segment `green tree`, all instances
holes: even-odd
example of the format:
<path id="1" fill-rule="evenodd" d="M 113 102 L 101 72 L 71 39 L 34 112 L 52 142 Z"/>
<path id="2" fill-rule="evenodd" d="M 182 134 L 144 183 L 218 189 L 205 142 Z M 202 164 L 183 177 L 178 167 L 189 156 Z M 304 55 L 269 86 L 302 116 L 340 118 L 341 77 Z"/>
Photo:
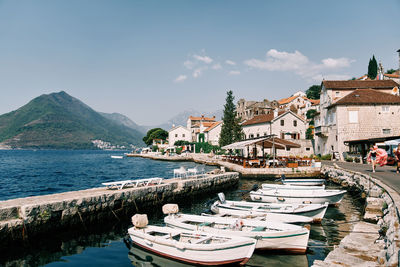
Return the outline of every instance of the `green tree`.
<path id="1" fill-rule="evenodd" d="M 316 100 L 320 99 L 321 87 L 320 85 L 313 85 L 309 87 L 310 88 L 306 90 L 306 94 L 307 98 Z"/>
<path id="2" fill-rule="evenodd" d="M 240 124 L 239 125 L 240 119 L 236 117 L 236 108 L 234 102 L 234 98 L 233 93 L 231 90 L 227 92 L 226 103 L 224 106 L 223 124 L 222 127 L 219 142 L 220 146 L 224 146 L 241 140 L 242 136 L 242 128 Z"/>
<path id="3" fill-rule="evenodd" d="M 317 110 L 313 109 L 309 109 L 306 114 L 307 119 L 313 119 L 315 116 L 317 112 Z"/>
<path id="4" fill-rule="evenodd" d="M 166 140 L 168 136 L 168 132 L 163 129 L 159 128 L 153 128 L 148 131 L 145 137 L 143 137 L 143 141 L 144 141 L 146 145 L 151 145 L 154 139 L 159 139 Z"/>
<path id="5" fill-rule="evenodd" d="M 376 79 L 377 74 L 378 70 L 378 67 L 377 62 L 373 54 L 373 58 L 369 60 L 368 69 L 368 77 L 373 80 Z"/>
<path id="6" fill-rule="evenodd" d="M 396 72 L 396 70 L 394 69 L 388 69 L 386 72 L 386 74 L 392 74 Z"/>
<path id="7" fill-rule="evenodd" d="M 309 127 L 306 131 L 305 135 L 306 133 L 306 139 L 314 139 L 313 132 L 313 127 Z"/>

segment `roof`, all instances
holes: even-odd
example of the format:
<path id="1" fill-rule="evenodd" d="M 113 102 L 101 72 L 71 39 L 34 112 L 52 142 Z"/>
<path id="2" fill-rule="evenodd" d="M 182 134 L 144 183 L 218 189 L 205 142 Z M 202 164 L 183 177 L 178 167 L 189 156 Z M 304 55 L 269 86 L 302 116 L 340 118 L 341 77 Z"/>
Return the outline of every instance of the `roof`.
<path id="1" fill-rule="evenodd" d="M 222 123 L 222 121 L 220 121 L 212 123 L 212 125 L 208 127 L 208 128 L 204 130 L 204 132 L 208 132 L 216 127 Z"/>
<path id="2" fill-rule="evenodd" d="M 335 80 L 327 81 L 329 80 L 325 80 L 321 83 L 328 89 L 365 89 L 369 88 L 374 89 L 391 89 L 396 86 L 398 86 L 396 82 L 392 80 L 350 80 L 346 81 L 340 80 Z"/>
<path id="3" fill-rule="evenodd" d="M 204 116 L 199 117 L 189 116 L 190 121 L 191 120 L 195 120 L 210 121 L 215 121 L 215 117 L 210 117 L 212 118 L 208 117 L 204 117 Z"/>
<path id="4" fill-rule="evenodd" d="M 279 116 L 283 115 L 287 113 L 290 113 L 302 120 L 304 121 L 304 118 L 303 118 L 297 114 L 293 113 L 292 111 L 288 110 L 287 111 L 283 110 L 278 112 L 278 116 L 274 118 L 274 114 L 264 114 L 256 116 L 249 120 L 243 123 L 242 126 L 252 125 L 257 124 L 265 123 L 266 122 L 270 122 L 276 118 L 281 117 Z"/>
<path id="5" fill-rule="evenodd" d="M 372 89 L 358 89 L 345 96 L 330 106 L 341 105 L 366 105 L 387 104 L 396 104 L 400 105 L 400 97 L 392 94 L 382 92 Z"/>
<path id="6" fill-rule="evenodd" d="M 286 140 L 279 138 L 273 136 L 275 135 L 271 135 L 263 137 L 254 139 L 250 139 L 230 144 L 222 147 L 222 149 L 243 149 L 250 146 L 256 145 L 261 146 L 265 148 L 270 148 L 274 147 L 277 149 L 295 148 L 299 148 L 301 147 L 299 144 Z"/>
<path id="7" fill-rule="evenodd" d="M 176 126 L 170 129 L 168 132 L 171 132 L 178 128 L 183 128 L 188 131 L 190 132 L 190 130 L 183 126 L 179 125 L 177 126 Z"/>
<path id="8" fill-rule="evenodd" d="M 320 100 L 319 99 L 315 100 L 313 99 L 309 99 L 313 106 L 314 105 L 319 105 L 320 104 Z"/>
<path id="9" fill-rule="evenodd" d="M 391 74 L 384 74 L 385 77 L 394 78 L 400 78 L 400 75 L 398 74 L 393 74 L 395 73 Z"/>
<path id="10" fill-rule="evenodd" d="M 279 104 L 281 105 L 289 103 L 298 97 L 300 97 L 299 95 L 295 95 L 293 96 L 279 100 L 278 101 Z"/>

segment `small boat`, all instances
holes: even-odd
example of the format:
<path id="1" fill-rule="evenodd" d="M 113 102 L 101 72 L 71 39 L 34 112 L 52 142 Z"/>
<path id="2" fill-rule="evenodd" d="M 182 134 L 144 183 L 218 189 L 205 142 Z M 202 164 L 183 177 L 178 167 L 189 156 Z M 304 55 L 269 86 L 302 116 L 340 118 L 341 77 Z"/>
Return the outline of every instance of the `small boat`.
<path id="1" fill-rule="evenodd" d="M 231 212 L 231 210 L 236 210 L 238 214 L 241 211 L 243 216 L 248 214 L 253 215 L 261 215 L 268 213 L 290 214 L 303 216 L 310 217 L 315 224 L 321 222 L 326 212 L 329 203 L 319 204 L 301 204 L 271 203 L 250 202 L 244 201 L 233 201 L 225 200 L 222 192 L 218 194 L 220 200 L 217 201 L 212 204 L 211 209 L 214 213 L 218 213 L 225 214 Z"/>
<path id="2" fill-rule="evenodd" d="M 340 203 L 343 198 L 346 191 L 344 190 L 294 190 L 264 189 L 258 189 L 260 190 L 250 192 L 250 196 L 252 201 L 273 203 L 286 203 L 291 204 L 295 203 L 312 204 L 323 204 L 327 202 L 330 204 L 336 204 Z"/>
<path id="3" fill-rule="evenodd" d="M 321 190 L 325 189 L 325 185 L 313 186 L 296 185 L 288 184 L 262 184 L 262 189 L 270 189 L 289 190 Z"/>
<path id="4" fill-rule="evenodd" d="M 128 233 L 131 239 L 133 244 L 158 255 L 188 264 L 201 265 L 216 265 L 239 264 L 245 264 L 250 258 L 254 252 L 256 240 L 250 238 L 233 236 L 225 236 L 217 234 L 211 234 L 199 231 L 190 231 L 157 226 L 147 225 L 147 216 L 146 219 L 146 224 L 134 224 L 135 226 L 128 229 Z M 136 221 L 132 217 L 132 222 Z"/>
<path id="5" fill-rule="evenodd" d="M 170 214 L 164 218 L 165 224 L 170 227 L 194 231 L 201 231 L 213 234 L 220 234 L 230 236 L 238 236 L 252 238 L 256 240 L 256 249 L 263 250 L 267 250 L 282 251 L 294 253 L 305 253 L 306 251 L 310 232 L 308 228 L 300 226 L 271 221 L 264 221 L 249 219 L 234 218 L 214 217 L 185 214 Z"/>
<path id="6" fill-rule="evenodd" d="M 326 180 L 324 179 L 283 179 L 282 182 L 282 184 L 286 185 L 290 185 L 307 186 L 315 186 L 324 185 Z"/>
<path id="7" fill-rule="evenodd" d="M 117 155 L 111 155 L 111 158 L 116 159 L 123 159 L 123 156 Z"/>

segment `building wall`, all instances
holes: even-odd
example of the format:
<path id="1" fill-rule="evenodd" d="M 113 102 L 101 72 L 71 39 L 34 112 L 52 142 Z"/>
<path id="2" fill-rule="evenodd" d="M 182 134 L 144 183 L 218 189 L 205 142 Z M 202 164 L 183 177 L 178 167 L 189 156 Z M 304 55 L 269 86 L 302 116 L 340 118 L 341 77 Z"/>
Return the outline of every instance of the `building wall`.
<path id="1" fill-rule="evenodd" d="M 222 123 L 220 124 L 209 131 L 208 132 L 206 136 L 207 141 L 211 144 L 213 145 L 217 145 L 219 144 L 219 140 L 222 127 Z"/>
<path id="2" fill-rule="evenodd" d="M 191 135 L 191 134 L 190 130 L 187 129 L 182 126 L 180 126 L 176 128 L 169 131 L 169 142 L 170 146 L 173 146 L 176 141 L 180 140 L 192 142 Z"/>

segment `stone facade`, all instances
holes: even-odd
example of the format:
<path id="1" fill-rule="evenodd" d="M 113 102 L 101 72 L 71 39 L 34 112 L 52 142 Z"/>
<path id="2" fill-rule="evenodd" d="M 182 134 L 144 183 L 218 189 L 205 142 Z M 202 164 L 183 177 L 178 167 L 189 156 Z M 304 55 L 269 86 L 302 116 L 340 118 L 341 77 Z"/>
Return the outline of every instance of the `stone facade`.
<path id="1" fill-rule="evenodd" d="M 277 101 L 273 101 L 271 102 L 266 99 L 260 102 L 256 101 L 246 101 L 245 99 L 241 99 L 237 102 L 236 109 L 236 116 L 244 121 L 249 120 L 256 116 L 264 114 L 271 114 L 275 108 L 278 108 L 278 103 Z"/>
<path id="2" fill-rule="evenodd" d="M 295 143 L 298 143 L 303 147 L 299 148 L 293 148 L 287 151 L 281 150 L 276 151 L 278 156 L 308 156 L 314 153 L 312 146 L 311 141 L 305 139 L 305 134 L 307 127 L 307 122 L 296 114 L 290 111 L 287 111 L 280 114 L 275 112 L 269 116 L 264 116 L 264 118 L 260 118 L 260 120 L 256 117 L 246 122 L 242 125 L 244 134 L 246 139 L 256 138 L 273 134 L 280 138 L 288 140 Z"/>
<path id="3" fill-rule="evenodd" d="M 333 81 L 333 86 L 327 81 L 323 81 L 320 100 L 320 112 L 315 118 L 315 153 L 323 155 L 338 152 L 342 160 L 344 159 L 343 154 L 349 151 L 349 147 L 345 145 L 345 141 L 380 137 L 398 135 L 400 134 L 400 103 L 395 103 L 399 100 L 387 101 L 384 98 L 393 98 L 391 86 L 395 86 L 395 82 L 386 85 L 388 81 L 348 81 L 349 87 L 342 88 L 340 83 Z M 354 85 L 359 87 L 368 86 L 367 82 L 374 82 L 369 85 L 377 87 L 377 89 L 355 89 Z M 384 82 L 380 88 L 379 82 Z"/>

